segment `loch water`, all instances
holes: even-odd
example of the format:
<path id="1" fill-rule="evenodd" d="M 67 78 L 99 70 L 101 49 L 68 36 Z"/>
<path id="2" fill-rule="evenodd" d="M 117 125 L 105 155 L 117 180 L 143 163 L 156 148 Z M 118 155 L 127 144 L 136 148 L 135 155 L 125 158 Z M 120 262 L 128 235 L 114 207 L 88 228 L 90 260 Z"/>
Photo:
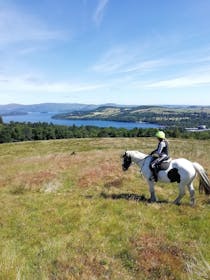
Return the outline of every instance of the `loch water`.
<path id="1" fill-rule="evenodd" d="M 158 128 L 161 126 L 159 125 L 150 123 L 142 122 L 122 122 L 116 121 L 94 120 L 78 120 L 74 119 L 70 120 L 62 119 L 55 119 L 51 117 L 57 113 L 53 112 L 53 113 L 49 112 L 45 113 L 39 112 L 33 112 L 23 115 L 17 115 L 3 116 L 3 121 L 4 123 L 17 122 L 28 122 L 35 123 L 40 122 L 51 123 L 57 125 L 73 126 L 74 125 L 79 127 L 82 126 L 90 126 L 105 127 L 124 128 L 128 129 L 139 128 Z"/>

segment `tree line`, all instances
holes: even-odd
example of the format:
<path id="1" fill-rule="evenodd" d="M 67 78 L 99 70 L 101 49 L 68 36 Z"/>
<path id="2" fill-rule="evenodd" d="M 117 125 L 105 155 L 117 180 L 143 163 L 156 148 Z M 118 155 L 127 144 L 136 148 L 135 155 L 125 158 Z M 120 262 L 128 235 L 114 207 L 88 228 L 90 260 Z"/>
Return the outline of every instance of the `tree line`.
<path id="1" fill-rule="evenodd" d="M 153 137 L 158 129 L 152 128 L 135 128 L 131 129 L 107 127 L 105 128 L 93 126 L 82 126 L 78 127 L 74 125 L 72 126 L 67 126 L 57 125 L 45 123 L 25 123 L 11 122 L 8 124 L 0 123 L 0 143 L 17 142 L 23 141 L 46 140 L 55 139 L 78 138 L 110 137 Z M 185 138 L 206 139 L 210 139 L 210 131 L 196 132 L 189 132 L 184 129 L 176 127 L 178 128 L 167 128 L 163 130 L 166 132 L 167 137 L 176 138 Z"/>

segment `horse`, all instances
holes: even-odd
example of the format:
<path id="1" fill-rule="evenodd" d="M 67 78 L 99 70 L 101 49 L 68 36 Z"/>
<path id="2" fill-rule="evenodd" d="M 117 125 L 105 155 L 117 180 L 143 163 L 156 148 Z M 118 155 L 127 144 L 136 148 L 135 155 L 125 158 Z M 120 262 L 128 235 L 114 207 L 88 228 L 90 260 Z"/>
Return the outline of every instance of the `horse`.
<path id="1" fill-rule="evenodd" d="M 206 172 L 202 165 L 196 162 L 192 162 L 184 158 L 171 159 L 170 158 L 166 167 L 158 172 L 158 181 L 168 183 L 177 182 L 179 187 L 179 193 L 173 204 L 180 205 L 182 199 L 185 194 L 185 187 L 187 186 L 189 191 L 190 197 L 190 205 L 193 206 L 195 205 L 195 192 L 193 182 L 197 173 L 199 176 L 199 188 L 200 192 L 204 191 L 206 195 L 210 195 L 210 182 Z M 147 181 L 149 187 L 150 197 L 150 202 L 157 202 L 154 185 L 155 184 L 153 180 L 151 180 L 152 176 L 152 172 L 150 166 L 151 162 L 153 158 L 152 155 L 148 155 L 138 151 L 126 151 L 122 157 L 122 167 L 123 171 L 127 171 L 130 166 L 133 163 L 137 164 L 140 168 L 140 171 L 143 175 Z"/>

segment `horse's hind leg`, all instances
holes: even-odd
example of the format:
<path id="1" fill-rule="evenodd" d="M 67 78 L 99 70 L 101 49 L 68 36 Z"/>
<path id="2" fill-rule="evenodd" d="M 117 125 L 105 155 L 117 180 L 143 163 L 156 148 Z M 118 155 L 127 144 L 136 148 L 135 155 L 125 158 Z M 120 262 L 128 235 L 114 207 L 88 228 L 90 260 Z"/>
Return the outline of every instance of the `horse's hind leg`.
<path id="1" fill-rule="evenodd" d="M 174 200 L 174 204 L 179 205 L 181 200 L 185 194 L 185 184 L 181 183 L 179 183 L 179 193 L 178 197 Z"/>
<path id="2" fill-rule="evenodd" d="M 189 182 L 188 186 L 187 184 L 190 195 L 190 205 L 193 206 L 195 205 L 195 192 L 192 181 L 190 184 Z"/>

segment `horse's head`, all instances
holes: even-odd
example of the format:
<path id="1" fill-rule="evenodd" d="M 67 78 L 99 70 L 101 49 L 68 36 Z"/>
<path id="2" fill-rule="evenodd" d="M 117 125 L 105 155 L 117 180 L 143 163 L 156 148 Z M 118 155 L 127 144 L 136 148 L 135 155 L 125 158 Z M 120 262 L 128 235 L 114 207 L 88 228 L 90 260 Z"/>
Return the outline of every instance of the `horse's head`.
<path id="1" fill-rule="evenodd" d="M 123 171 L 129 170 L 128 169 L 130 166 L 132 162 L 131 157 L 129 154 L 128 155 L 126 151 L 122 157 L 122 167 Z"/>

